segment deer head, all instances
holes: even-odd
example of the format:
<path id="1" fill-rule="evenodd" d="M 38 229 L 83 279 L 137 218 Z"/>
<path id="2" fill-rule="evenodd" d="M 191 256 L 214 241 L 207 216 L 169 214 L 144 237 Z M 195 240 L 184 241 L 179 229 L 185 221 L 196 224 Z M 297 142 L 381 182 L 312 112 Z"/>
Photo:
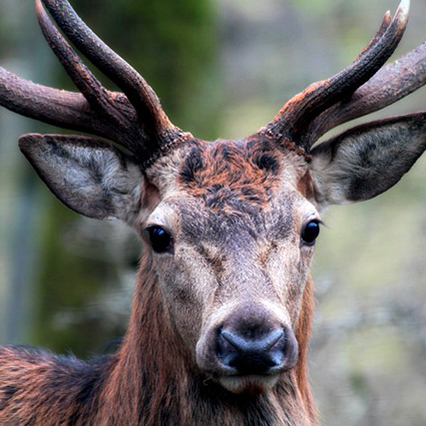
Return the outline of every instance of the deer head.
<path id="1" fill-rule="evenodd" d="M 51 124 L 101 137 L 27 134 L 20 138 L 20 148 L 40 176 L 55 195 L 71 209 L 92 218 L 122 220 L 134 228 L 146 242 L 145 249 L 156 278 L 169 327 L 181 342 L 187 360 L 197 371 L 214 378 L 225 388 L 236 393 L 247 391 L 263 392 L 273 387 L 282 373 L 291 369 L 298 363 L 298 346 L 301 338 L 297 330 L 315 244 L 321 225 L 320 212 L 329 205 L 367 200 L 389 189 L 406 173 L 426 148 L 426 113 L 422 112 L 365 124 L 312 147 L 322 135 L 338 125 L 382 108 L 407 95 L 426 83 L 426 43 L 395 63 L 382 68 L 397 47 L 407 24 L 409 1 L 403 0 L 393 18 L 387 13 L 377 34 L 352 65 L 329 79 L 314 84 L 290 100 L 269 124 L 256 133 L 241 140 L 202 141 L 171 124 L 153 91 L 139 74 L 101 41 L 81 20 L 66 0 L 36 0 L 37 14 L 45 37 L 81 94 L 61 91 L 31 83 L 0 68 L 0 103 L 13 111 Z M 111 92 L 104 88 L 80 59 L 48 17 L 42 2 L 63 33 L 77 49 L 121 89 L 122 93 Z"/>

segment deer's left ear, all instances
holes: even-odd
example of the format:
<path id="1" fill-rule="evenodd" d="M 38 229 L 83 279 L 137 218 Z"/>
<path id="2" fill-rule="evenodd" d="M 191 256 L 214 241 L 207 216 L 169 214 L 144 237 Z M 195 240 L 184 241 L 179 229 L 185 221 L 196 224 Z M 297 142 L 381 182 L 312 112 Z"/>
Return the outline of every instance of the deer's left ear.
<path id="1" fill-rule="evenodd" d="M 412 166 L 426 148 L 426 112 L 424 112 L 370 123 L 357 127 L 319 145 L 312 150 L 311 172 L 313 177 L 317 202 L 322 207 L 332 204 L 342 204 L 366 200 L 374 197 L 394 186 Z"/>

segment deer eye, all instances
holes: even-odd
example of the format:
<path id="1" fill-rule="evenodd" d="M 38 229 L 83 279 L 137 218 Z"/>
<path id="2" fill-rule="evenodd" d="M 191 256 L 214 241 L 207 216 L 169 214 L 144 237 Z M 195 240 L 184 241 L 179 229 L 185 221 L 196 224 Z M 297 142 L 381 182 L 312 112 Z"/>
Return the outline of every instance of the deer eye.
<path id="1" fill-rule="evenodd" d="M 314 221 L 309 222 L 304 228 L 302 232 L 301 237 L 304 243 L 308 245 L 313 245 L 320 232 L 320 223 L 316 220 L 312 220 Z"/>
<path id="2" fill-rule="evenodd" d="M 170 250 L 172 245 L 172 238 L 171 234 L 160 226 L 150 226 L 147 230 L 149 237 L 150 242 L 152 247 L 155 252 L 159 253 L 163 253 Z"/>

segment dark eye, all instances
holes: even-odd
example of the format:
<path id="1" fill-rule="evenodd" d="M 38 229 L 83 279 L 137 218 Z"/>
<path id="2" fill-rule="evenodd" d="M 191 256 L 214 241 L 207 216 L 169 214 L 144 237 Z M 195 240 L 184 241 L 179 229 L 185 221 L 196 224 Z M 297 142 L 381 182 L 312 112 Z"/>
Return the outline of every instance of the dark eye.
<path id="1" fill-rule="evenodd" d="M 308 223 L 303 230 L 301 236 L 302 239 L 306 244 L 311 245 L 314 243 L 320 232 L 320 225 L 318 221 L 315 220 Z"/>
<path id="2" fill-rule="evenodd" d="M 162 253 L 170 250 L 172 243 L 172 237 L 168 231 L 159 226 L 153 226 L 147 229 L 151 245 L 154 251 L 158 253 Z"/>

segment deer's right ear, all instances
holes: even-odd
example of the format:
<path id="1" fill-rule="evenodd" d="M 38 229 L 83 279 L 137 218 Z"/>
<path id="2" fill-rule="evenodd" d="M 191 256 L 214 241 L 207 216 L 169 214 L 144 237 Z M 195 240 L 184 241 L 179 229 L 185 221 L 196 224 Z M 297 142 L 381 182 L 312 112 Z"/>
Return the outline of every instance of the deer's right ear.
<path id="1" fill-rule="evenodd" d="M 144 185 L 144 178 L 140 169 L 134 160 L 106 142 L 87 137 L 74 136 L 28 134 L 20 137 L 19 144 L 21 150 L 41 178 L 53 193 L 68 207 L 85 216 L 98 219 L 115 218 L 133 224 L 140 209 L 141 195 Z"/>

